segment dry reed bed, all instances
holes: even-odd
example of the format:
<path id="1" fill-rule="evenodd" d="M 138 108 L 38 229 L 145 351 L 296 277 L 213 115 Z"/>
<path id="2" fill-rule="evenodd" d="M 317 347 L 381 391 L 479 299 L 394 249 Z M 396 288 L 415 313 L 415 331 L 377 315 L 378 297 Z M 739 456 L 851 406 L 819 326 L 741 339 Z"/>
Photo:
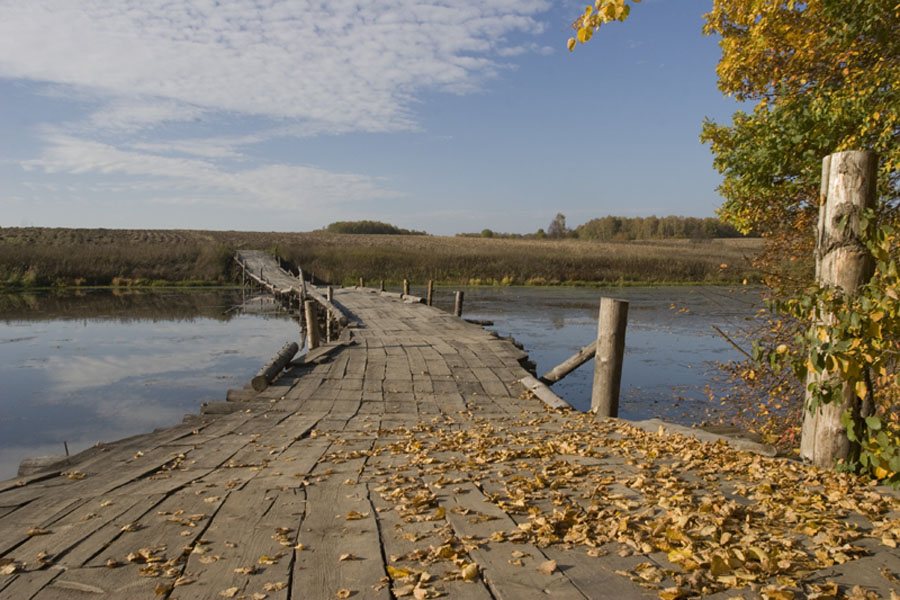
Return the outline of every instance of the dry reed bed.
<path id="1" fill-rule="evenodd" d="M 15 286 L 148 284 L 155 282 L 225 282 L 233 280 L 232 254 L 237 248 L 262 248 L 271 250 L 326 282 L 350 284 L 361 278 L 398 282 L 405 278 L 415 282 L 504 284 L 631 283 L 734 283 L 758 278 L 748 261 L 762 248 L 759 239 L 669 240 L 631 242 L 600 242 L 576 240 L 525 240 L 424 236 L 330 234 L 325 232 L 294 233 L 217 231 L 0 228 L 0 285 Z"/>

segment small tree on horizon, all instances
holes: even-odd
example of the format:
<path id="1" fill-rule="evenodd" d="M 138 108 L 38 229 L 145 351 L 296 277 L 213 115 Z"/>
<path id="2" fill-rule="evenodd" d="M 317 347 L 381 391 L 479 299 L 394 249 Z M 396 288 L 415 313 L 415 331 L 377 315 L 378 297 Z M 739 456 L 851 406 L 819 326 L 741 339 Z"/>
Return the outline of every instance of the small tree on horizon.
<path id="1" fill-rule="evenodd" d="M 566 224 L 566 217 L 561 213 L 557 213 L 556 217 L 551 222 L 547 229 L 547 237 L 558 239 L 566 237 L 568 235 L 569 231 Z"/>

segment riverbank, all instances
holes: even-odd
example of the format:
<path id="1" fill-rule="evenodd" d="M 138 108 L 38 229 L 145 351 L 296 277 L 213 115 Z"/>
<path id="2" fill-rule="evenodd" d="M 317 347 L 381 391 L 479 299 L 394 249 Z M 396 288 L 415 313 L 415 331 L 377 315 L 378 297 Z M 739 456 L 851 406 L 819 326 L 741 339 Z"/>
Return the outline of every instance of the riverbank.
<path id="1" fill-rule="evenodd" d="M 758 281 L 759 276 L 749 262 L 761 249 L 760 239 L 661 240 L 621 242 L 601 242 L 578 240 L 521 240 L 430 236 L 333 234 L 319 231 L 302 233 L 164 230 L 126 230 L 31 228 L 0 228 L 0 290 L 60 286 L 145 286 L 223 284 L 234 280 L 232 254 L 239 248 L 266 248 L 321 280 L 339 284 L 353 284 L 359 280 L 397 282 L 404 280 L 452 285 L 524 285 L 733 284 Z"/>

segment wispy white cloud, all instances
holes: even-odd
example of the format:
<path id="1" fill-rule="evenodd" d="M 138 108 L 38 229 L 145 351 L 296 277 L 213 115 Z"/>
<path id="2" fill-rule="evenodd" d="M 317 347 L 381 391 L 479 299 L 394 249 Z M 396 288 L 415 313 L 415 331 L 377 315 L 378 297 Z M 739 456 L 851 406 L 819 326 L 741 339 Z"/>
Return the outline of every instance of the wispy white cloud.
<path id="1" fill-rule="evenodd" d="M 542 27 L 534 16 L 548 7 L 544 0 L 467 0 L 430 4 L 412 0 L 385 0 L 364 4 L 342 0 L 326 2 L 252 1 L 174 3 L 163 0 L 80 1 L 56 0 L 7 0 L 0 3 L 0 76 L 75 86 L 109 99 L 109 105 L 90 118 L 100 126 L 128 129 L 169 120 L 192 119 L 204 111 L 224 111 L 314 123 L 321 128 L 338 131 L 392 131 L 413 128 L 416 122 L 409 108 L 419 93 L 435 90 L 462 92 L 477 88 L 498 66 L 494 57 L 504 55 L 507 35 L 517 31 L 539 32 Z"/>
<path id="2" fill-rule="evenodd" d="M 337 173 L 310 166 L 271 164 L 246 169 L 226 170 L 209 161 L 195 158 L 173 157 L 121 149 L 105 143 L 58 134 L 48 137 L 46 147 L 41 157 L 22 163 L 27 170 L 39 169 L 47 173 L 127 175 L 138 179 L 130 186 L 135 189 L 155 189 L 159 201 L 175 199 L 177 203 L 187 199 L 192 203 L 243 205 L 251 204 L 266 208 L 285 209 L 309 208 L 338 203 L 362 202 L 397 197 L 397 193 L 386 188 L 376 178 L 352 173 Z"/>
<path id="3" fill-rule="evenodd" d="M 163 0 L 0 0 L 0 78 L 35 82 L 38 92 L 60 101 L 69 100 L 71 109 L 41 129 L 42 149 L 36 157 L 21 164 L 33 174 L 89 175 L 90 187 L 149 193 L 157 202 L 230 205 L 249 200 L 270 208 L 367 202 L 399 196 L 375 177 L 262 158 L 257 146 L 275 138 L 370 132 L 416 131 L 419 127 L 415 111 L 425 93 L 440 92 L 462 94 L 480 90 L 486 81 L 506 66 L 510 56 L 546 50 L 517 40 L 519 33 L 541 33 L 538 15 L 549 8 L 549 0 L 376 0 L 363 4 L 346 0 L 248 0 L 172 2 Z"/>

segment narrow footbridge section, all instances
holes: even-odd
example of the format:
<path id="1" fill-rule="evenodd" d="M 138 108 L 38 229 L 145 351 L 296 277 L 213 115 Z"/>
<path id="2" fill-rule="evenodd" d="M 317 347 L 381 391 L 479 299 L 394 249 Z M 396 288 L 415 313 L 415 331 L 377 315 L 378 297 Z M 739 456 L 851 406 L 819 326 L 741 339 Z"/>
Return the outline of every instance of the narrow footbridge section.
<path id="1" fill-rule="evenodd" d="M 335 304 L 353 316 L 338 341 L 298 359 L 263 392 L 242 391 L 218 414 L 192 415 L 174 427 L 94 447 L 47 471 L 0 483 L 0 599 L 159 598 L 262 599 L 402 598 L 531 599 L 734 597 L 771 587 L 807 595 L 831 585 L 845 591 L 857 583 L 887 598 L 900 571 L 900 557 L 888 542 L 900 540 L 896 499 L 850 479 L 684 437 L 649 432 L 622 421 L 595 422 L 592 416 L 548 407 L 522 386 L 524 352 L 492 333 L 429 306 L 407 303 L 356 288 L 334 290 Z M 286 340 L 273 340 L 274 351 Z"/>

